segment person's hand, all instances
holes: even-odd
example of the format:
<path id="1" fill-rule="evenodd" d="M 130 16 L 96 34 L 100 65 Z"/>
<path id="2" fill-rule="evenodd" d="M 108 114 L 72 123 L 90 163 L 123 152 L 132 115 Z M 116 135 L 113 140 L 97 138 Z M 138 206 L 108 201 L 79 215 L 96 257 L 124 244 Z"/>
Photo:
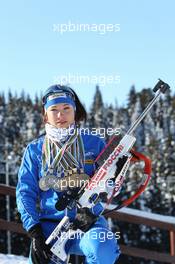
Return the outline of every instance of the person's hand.
<path id="1" fill-rule="evenodd" d="M 51 254 L 50 248 L 49 246 L 45 244 L 45 240 L 46 240 L 43 234 L 42 229 L 40 224 L 37 224 L 30 229 L 28 233 L 32 240 L 31 249 L 31 256 L 33 264 L 48 264 L 49 262 L 50 257 L 52 253 Z"/>
<path id="2" fill-rule="evenodd" d="M 76 217 L 74 221 L 73 222 L 73 228 L 76 229 L 80 229 L 84 232 L 88 231 L 90 227 L 94 224 L 97 219 L 97 216 L 92 213 L 89 209 L 90 208 L 78 208 L 77 211 Z"/>

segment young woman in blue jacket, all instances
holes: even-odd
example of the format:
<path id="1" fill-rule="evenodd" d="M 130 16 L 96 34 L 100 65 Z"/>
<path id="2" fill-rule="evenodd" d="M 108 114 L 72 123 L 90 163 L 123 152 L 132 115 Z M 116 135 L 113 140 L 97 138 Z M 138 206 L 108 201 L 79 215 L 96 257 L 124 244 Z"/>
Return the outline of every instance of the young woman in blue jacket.
<path id="1" fill-rule="evenodd" d="M 46 134 L 31 142 L 27 147 L 23 156 L 22 162 L 20 167 L 16 194 L 17 198 L 17 206 L 20 213 L 23 226 L 29 234 L 32 240 L 29 259 L 29 263 L 38 264 L 54 263 L 49 259 L 52 254 L 49 246 L 45 244 L 46 240 L 64 216 L 67 213 L 72 222 L 76 219 L 77 209 L 67 210 L 57 210 L 55 206 L 58 202 L 63 192 L 51 188 L 41 189 L 43 177 L 50 175 L 63 179 L 72 170 L 82 171 L 91 177 L 96 169 L 94 161 L 105 145 L 103 140 L 99 137 L 86 132 L 82 133 L 71 133 L 78 128 L 79 122 L 86 119 L 86 112 L 77 95 L 72 89 L 66 86 L 58 85 L 53 85 L 46 90 L 43 97 L 43 111 Z M 86 263 L 91 264 L 110 264 L 115 263 L 119 256 L 119 250 L 114 233 L 112 237 L 107 235 L 109 231 L 106 220 L 103 216 L 99 216 L 98 220 L 89 227 L 82 237 L 76 237 L 69 239 L 66 245 L 66 250 L 67 254 L 84 255 Z M 100 215 L 103 209 L 101 204 L 97 203 L 90 211 L 95 216 Z M 99 234 L 103 234 L 103 240 L 101 235 Z M 104 240 L 104 233 L 106 235 Z"/>

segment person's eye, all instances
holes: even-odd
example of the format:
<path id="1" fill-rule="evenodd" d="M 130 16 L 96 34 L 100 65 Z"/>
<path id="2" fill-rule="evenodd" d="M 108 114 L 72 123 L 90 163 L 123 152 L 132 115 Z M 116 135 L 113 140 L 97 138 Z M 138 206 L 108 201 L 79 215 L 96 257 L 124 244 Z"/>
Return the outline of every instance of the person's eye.
<path id="1" fill-rule="evenodd" d="M 69 107 L 65 107 L 64 110 L 69 110 L 71 108 Z"/>

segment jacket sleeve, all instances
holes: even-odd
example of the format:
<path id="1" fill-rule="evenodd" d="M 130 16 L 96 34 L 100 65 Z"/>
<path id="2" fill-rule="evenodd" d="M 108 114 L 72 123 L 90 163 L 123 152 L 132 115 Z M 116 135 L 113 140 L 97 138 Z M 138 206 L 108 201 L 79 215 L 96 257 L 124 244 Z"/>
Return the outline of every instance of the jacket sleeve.
<path id="1" fill-rule="evenodd" d="M 38 171 L 38 166 L 34 151 L 32 152 L 31 146 L 29 145 L 28 145 L 23 156 L 22 162 L 19 170 L 18 177 L 18 182 L 16 190 L 17 207 L 20 214 L 21 214 L 21 218 L 23 225 L 23 226 L 27 231 L 33 226 L 38 223 L 39 223 L 39 214 L 36 207 L 39 193 L 38 176 L 39 172 Z"/>

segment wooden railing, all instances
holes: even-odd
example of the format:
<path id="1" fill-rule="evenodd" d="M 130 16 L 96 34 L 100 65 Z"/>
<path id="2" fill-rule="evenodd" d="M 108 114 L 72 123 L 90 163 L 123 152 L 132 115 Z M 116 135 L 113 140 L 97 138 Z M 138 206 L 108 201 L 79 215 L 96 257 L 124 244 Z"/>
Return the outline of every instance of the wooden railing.
<path id="1" fill-rule="evenodd" d="M 170 253 L 161 253 L 146 249 L 140 249 L 136 247 L 133 247 L 125 245 L 120 245 L 121 250 L 122 254 L 134 257 L 143 258 L 149 260 L 153 260 L 165 263 L 175 264 L 175 217 L 165 216 L 160 215 L 141 211 L 135 209 L 125 208 L 116 212 L 112 212 L 107 216 L 118 221 L 127 222 L 139 225 L 141 224 L 144 225 L 154 227 L 168 231 L 169 233 Z M 0 219 L 0 230 L 8 230 L 8 231 L 22 234 L 26 234 L 21 224 L 12 221 L 8 223 L 5 219 Z M 15 187 L 8 186 L 0 184 L 0 194 L 7 195 L 15 197 Z M 108 209 L 112 209 L 112 205 L 111 207 Z"/>
<path id="2" fill-rule="evenodd" d="M 161 229 L 166 230 L 169 232 L 169 241 L 166 242 L 169 243 L 170 248 L 170 252 L 168 253 L 162 253 L 150 250 L 135 248 L 137 247 L 132 247 L 125 245 L 121 245 L 121 249 L 122 253 L 130 256 L 142 258 L 149 260 L 153 260 L 165 263 L 170 263 L 175 264 L 175 217 L 167 216 L 163 216 L 163 215 L 145 212 L 139 210 L 127 208 L 124 208 L 116 212 L 112 212 L 107 216 L 109 216 L 113 219 L 115 219 L 119 222 L 120 221 L 140 225 L 140 224 Z M 112 205 L 109 209 L 113 209 Z"/>

